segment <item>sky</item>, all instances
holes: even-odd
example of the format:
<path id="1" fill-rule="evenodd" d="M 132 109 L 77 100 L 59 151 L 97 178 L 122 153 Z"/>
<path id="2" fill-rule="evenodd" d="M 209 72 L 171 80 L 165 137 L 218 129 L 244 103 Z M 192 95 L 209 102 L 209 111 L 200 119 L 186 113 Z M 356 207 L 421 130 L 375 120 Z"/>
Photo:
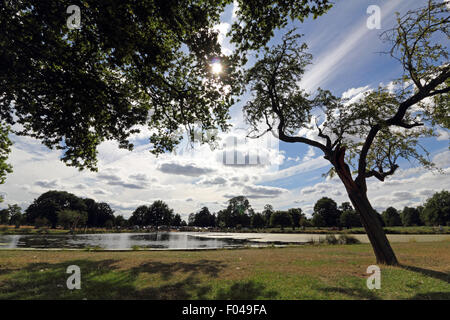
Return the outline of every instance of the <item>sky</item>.
<path id="1" fill-rule="evenodd" d="M 228 133 L 220 133 L 219 147 L 213 150 L 207 145 L 195 145 L 193 149 L 184 141 L 176 152 L 156 157 L 150 153 L 148 143 L 149 131 L 144 129 L 132 138 L 137 148 L 131 151 L 119 149 L 117 143 L 110 141 L 102 143 L 99 148 L 98 172 L 82 171 L 66 166 L 60 161 L 61 151 L 48 149 L 33 138 L 10 136 L 14 143 L 9 161 L 13 166 L 14 172 L 8 175 L 6 183 L 0 186 L 0 193 L 6 198 L 0 207 L 16 203 L 24 209 L 35 199 L 48 190 L 62 190 L 110 204 L 116 215 L 130 216 L 137 206 L 150 204 L 156 200 L 163 200 L 186 220 L 189 213 L 197 211 L 205 205 L 213 212 L 225 208 L 229 199 L 234 196 L 243 195 L 248 197 L 253 208 L 258 211 L 263 209 L 265 204 L 272 204 L 277 211 L 299 206 L 310 216 L 315 202 L 325 196 L 333 198 L 338 204 L 349 201 L 342 183 L 337 179 L 323 178 L 330 167 L 319 150 L 304 145 L 283 143 L 268 135 L 261 139 L 244 139 L 246 126 L 242 113 L 242 106 L 249 97 L 247 93 L 231 110 L 233 129 Z M 378 36 L 382 31 L 393 27 L 396 11 L 404 13 L 409 9 L 423 6 L 427 1 L 411 0 L 385 1 L 377 0 L 339 0 L 328 13 L 314 20 L 290 23 L 286 29 L 277 31 L 271 43 L 277 43 L 285 31 L 294 26 L 298 28 L 314 57 L 299 86 L 311 93 L 319 87 L 332 91 L 334 95 L 349 98 L 356 98 L 366 91 L 389 83 L 403 73 L 399 63 L 388 55 L 379 53 L 388 49 Z M 437 166 L 443 169 L 443 173 L 427 170 L 414 163 L 403 162 L 395 175 L 381 182 L 373 178 L 368 180 L 368 195 L 374 207 L 380 212 L 390 205 L 400 210 L 405 206 L 415 206 L 422 203 L 435 192 L 445 189 L 450 191 L 450 170 L 449 131 L 441 129 L 437 137 L 421 140 Z M 217 28 L 224 55 L 234 49 L 225 36 L 235 18 L 236 3 L 227 7 Z M 366 22 L 372 15 L 366 11 L 370 5 L 378 5 L 381 14 L 380 29 L 369 29 Z M 314 135 L 314 132 L 300 132 L 299 135 Z M 254 57 L 250 55 L 249 64 L 254 63 Z M 246 161 L 244 154 L 250 155 Z"/>

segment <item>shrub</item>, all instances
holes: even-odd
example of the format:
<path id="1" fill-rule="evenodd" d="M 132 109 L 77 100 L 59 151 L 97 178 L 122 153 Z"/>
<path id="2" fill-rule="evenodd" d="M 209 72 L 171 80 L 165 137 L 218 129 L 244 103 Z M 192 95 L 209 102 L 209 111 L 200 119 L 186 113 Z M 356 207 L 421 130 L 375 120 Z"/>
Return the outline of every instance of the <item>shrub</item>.
<path id="1" fill-rule="evenodd" d="M 359 240 L 351 236 L 345 234 L 341 234 L 339 237 L 338 242 L 340 244 L 359 244 L 360 242 Z"/>

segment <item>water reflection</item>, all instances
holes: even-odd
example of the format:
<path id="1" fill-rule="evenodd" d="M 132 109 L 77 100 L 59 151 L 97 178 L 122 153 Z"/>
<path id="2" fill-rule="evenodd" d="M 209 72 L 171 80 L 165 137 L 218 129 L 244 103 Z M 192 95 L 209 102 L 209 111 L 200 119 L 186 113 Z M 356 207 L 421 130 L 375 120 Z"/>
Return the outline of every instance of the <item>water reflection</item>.
<path id="1" fill-rule="evenodd" d="M 181 249 L 218 248 L 235 247 L 239 247 L 249 242 L 242 240 L 225 239 L 203 238 L 198 237 L 193 234 L 178 232 L 155 232 L 153 233 L 125 233 L 103 234 L 54 235 L 0 235 L 0 248 L 75 248 L 79 249 L 91 247 L 99 247 L 105 249 L 131 249 L 136 246 L 142 248 Z"/>

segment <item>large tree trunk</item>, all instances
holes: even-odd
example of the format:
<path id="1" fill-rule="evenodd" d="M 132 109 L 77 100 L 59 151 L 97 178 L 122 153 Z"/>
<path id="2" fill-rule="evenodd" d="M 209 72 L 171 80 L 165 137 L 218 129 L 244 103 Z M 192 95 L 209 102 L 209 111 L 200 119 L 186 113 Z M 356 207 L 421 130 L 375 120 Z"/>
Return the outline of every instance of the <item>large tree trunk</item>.
<path id="1" fill-rule="evenodd" d="M 350 191 L 352 192 L 347 191 L 350 199 L 354 207 L 359 214 L 362 222 L 375 254 L 377 263 L 391 265 L 397 265 L 398 262 L 394 252 L 390 245 L 389 241 L 386 236 L 378 216 L 368 200 L 366 192 Z"/>
<path id="2" fill-rule="evenodd" d="M 365 182 L 358 184 L 353 179 L 348 165 L 344 163 L 345 148 L 338 148 L 336 152 L 333 154 L 332 163 L 334 166 L 338 175 L 346 188 L 349 197 L 355 209 L 360 216 L 361 221 L 365 229 L 375 254 L 377 263 L 379 264 L 398 265 L 397 259 L 384 231 L 380 220 L 370 203 L 367 196 L 367 190 Z"/>

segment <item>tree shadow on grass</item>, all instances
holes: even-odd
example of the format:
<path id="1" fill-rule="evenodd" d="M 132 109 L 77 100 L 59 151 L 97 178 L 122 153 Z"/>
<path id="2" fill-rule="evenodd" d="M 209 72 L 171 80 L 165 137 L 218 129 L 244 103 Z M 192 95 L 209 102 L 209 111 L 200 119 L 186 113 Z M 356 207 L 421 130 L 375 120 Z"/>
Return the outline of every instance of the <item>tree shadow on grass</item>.
<path id="1" fill-rule="evenodd" d="M 56 264 L 42 263 L 33 263 L 10 275 L 7 279 L 3 280 L 0 286 L 0 299 L 131 299 L 183 299 L 204 298 L 211 290 L 211 286 L 203 284 L 199 277 L 203 275 L 216 278 L 220 270 L 226 266 L 220 262 L 206 260 L 190 263 L 172 263 L 150 262 L 128 270 L 122 270 L 117 267 L 118 260 L 103 260 L 99 261 L 81 260 L 73 260 Z M 71 265 L 79 266 L 81 271 L 81 290 L 68 290 L 66 283 L 67 279 L 71 274 L 66 273 L 67 267 Z M 169 283 L 159 282 L 142 289 L 135 287 L 140 284 L 138 278 L 141 273 L 160 274 L 163 280 L 177 279 Z"/>
<path id="2" fill-rule="evenodd" d="M 419 293 L 408 299 L 411 300 L 450 300 L 450 292 L 432 292 L 428 293 Z"/>
<path id="3" fill-rule="evenodd" d="M 426 269 L 413 266 L 404 265 L 400 265 L 401 268 L 410 271 L 422 274 L 423 275 L 430 277 L 450 283 L 450 273 L 446 273 L 433 270 Z"/>
<path id="4" fill-rule="evenodd" d="M 266 299 L 273 299 L 279 294 L 275 291 L 267 291 L 264 285 L 255 282 L 251 280 L 244 282 L 232 284 L 229 288 L 225 289 L 220 289 L 217 294 L 215 298 L 219 300 L 243 300 Z"/>
<path id="5" fill-rule="evenodd" d="M 330 293 L 335 293 L 342 294 L 355 299 L 381 300 L 381 298 L 372 290 L 361 288 L 352 288 L 332 287 L 328 287 L 324 288 L 319 288 L 318 290 L 323 292 Z"/>
<path id="6" fill-rule="evenodd" d="M 132 269 L 131 268 L 131 273 L 136 274 L 143 273 L 143 272 L 152 274 L 159 273 L 164 281 L 172 278 L 175 273 L 179 272 L 193 274 L 201 273 L 213 277 L 217 277 L 220 271 L 227 266 L 221 262 L 210 260 L 201 260 L 194 263 L 186 263 L 180 262 L 174 263 L 152 262 L 146 263 Z"/>

